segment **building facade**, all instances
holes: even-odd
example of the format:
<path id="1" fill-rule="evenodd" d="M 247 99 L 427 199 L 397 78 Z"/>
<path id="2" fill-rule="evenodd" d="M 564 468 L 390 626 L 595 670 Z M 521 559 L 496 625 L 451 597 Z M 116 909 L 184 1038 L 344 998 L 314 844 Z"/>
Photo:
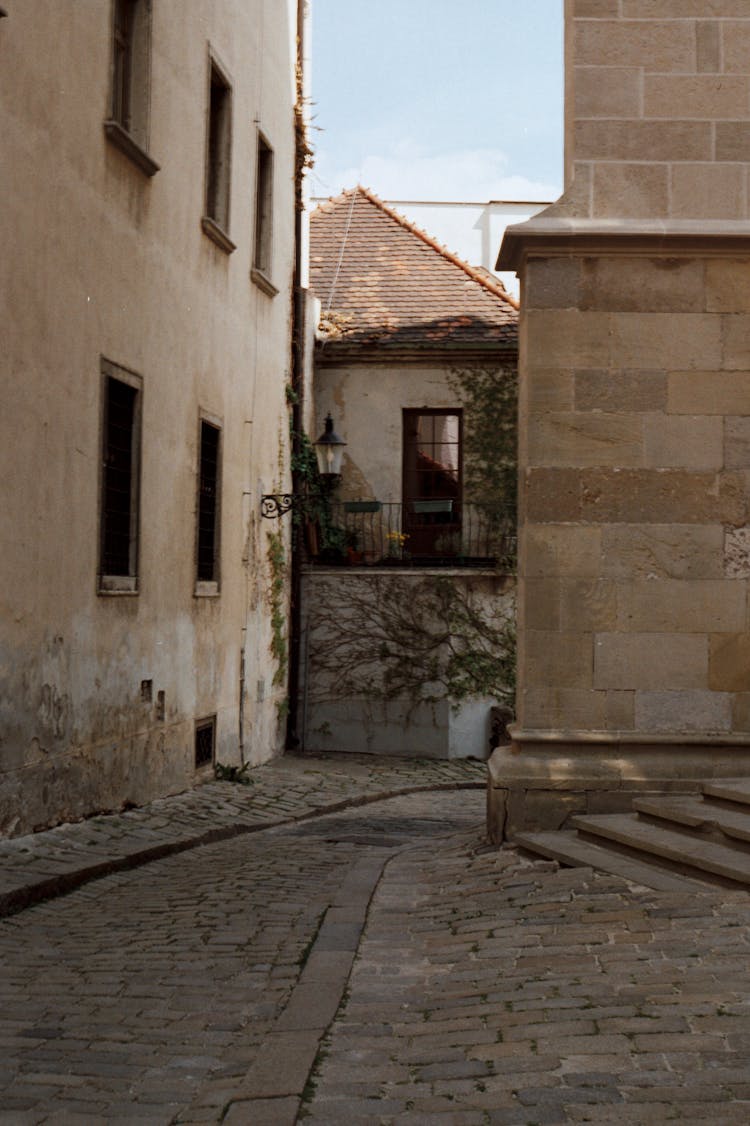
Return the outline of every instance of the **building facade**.
<path id="1" fill-rule="evenodd" d="M 368 190 L 358 187 L 320 205 L 311 216 L 311 288 L 322 307 L 314 367 L 315 435 L 329 414 L 346 442 L 340 483 L 307 539 L 309 565 L 303 577 L 303 651 L 305 658 L 300 727 L 308 749 L 451 757 L 488 756 L 492 708 L 508 696 L 508 644 L 512 644 L 515 489 L 517 307 L 496 278 L 465 263 Z"/>
<path id="2" fill-rule="evenodd" d="M 698 779 L 750 771 L 750 493 L 750 397 L 750 214 L 748 178 L 750 16 L 743 0 L 677 5 L 665 0 L 570 0 L 566 5 L 566 191 L 559 203 L 506 235 L 500 263 L 521 275 L 520 403 L 519 693 L 513 749 L 492 759 L 493 824 L 499 834 L 512 803 L 509 825 L 557 825 L 572 810 L 626 805 L 633 789 L 695 786 Z"/>
<path id="3" fill-rule="evenodd" d="M 106 0 L 95 4 L 8 0 L 0 26 L 0 101 L 3 119 L 2 296 L 2 575 L 0 647 L 0 833 L 11 834 L 190 787 L 216 761 L 258 763 L 280 747 L 285 677 L 282 639 L 271 623 L 286 608 L 284 536 L 271 542 L 259 519 L 261 494 L 287 486 L 288 421 L 284 387 L 289 378 L 294 239 L 296 4 L 251 0 L 209 0 L 199 5 L 170 0 Z"/>

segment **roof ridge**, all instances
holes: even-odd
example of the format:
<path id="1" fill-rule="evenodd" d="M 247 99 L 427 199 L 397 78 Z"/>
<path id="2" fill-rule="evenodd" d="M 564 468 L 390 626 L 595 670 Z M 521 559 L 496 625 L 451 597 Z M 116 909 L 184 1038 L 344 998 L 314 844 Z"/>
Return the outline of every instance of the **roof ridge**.
<path id="1" fill-rule="evenodd" d="M 505 289 L 501 282 L 484 275 L 464 260 L 441 244 L 435 238 L 387 204 L 368 188 L 358 183 L 354 189 L 346 189 L 337 197 L 328 197 L 334 202 L 361 193 L 366 199 L 405 229 L 418 237 L 447 260 L 461 269 L 471 279 L 493 295 L 505 301 L 515 310 L 519 310 L 520 305 Z"/>

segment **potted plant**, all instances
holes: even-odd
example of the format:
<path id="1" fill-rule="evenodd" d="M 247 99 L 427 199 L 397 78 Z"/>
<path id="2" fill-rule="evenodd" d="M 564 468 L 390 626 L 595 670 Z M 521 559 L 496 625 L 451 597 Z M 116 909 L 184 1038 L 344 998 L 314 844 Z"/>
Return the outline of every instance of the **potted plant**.
<path id="1" fill-rule="evenodd" d="M 349 564 L 353 565 L 362 564 L 364 556 L 363 552 L 359 550 L 359 536 L 356 530 L 352 529 L 347 529 L 346 534 L 346 551 Z"/>

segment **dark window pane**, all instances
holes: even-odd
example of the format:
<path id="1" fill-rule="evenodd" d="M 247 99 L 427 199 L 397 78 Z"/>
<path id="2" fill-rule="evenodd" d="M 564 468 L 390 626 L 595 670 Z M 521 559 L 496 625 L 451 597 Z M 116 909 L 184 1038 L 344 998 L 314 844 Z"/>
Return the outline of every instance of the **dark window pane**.
<path id="1" fill-rule="evenodd" d="M 103 451 L 102 540 L 101 572 L 106 575 L 129 576 L 135 574 L 134 529 L 134 454 L 136 388 L 108 376 L 106 383 L 105 419 Z"/>
<path id="2" fill-rule="evenodd" d="M 201 422 L 199 481 L 198 518 L 197 577 L 199 581 L 214 581 L 217 577 L 217 562 L 218 494 L 219 444 L 220 430 L 206 422 Z"/>

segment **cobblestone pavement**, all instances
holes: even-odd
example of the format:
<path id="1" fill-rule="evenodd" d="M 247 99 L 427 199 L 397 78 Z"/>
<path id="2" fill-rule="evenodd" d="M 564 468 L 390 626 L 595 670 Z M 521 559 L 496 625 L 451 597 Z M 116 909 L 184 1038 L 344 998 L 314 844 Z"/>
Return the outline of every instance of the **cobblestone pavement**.
<path id="1" fill-rule="evenodd" d="M 393 795 L 427 789 L 486 786 L 486 764 L 472 760 L 438 761 L 376 758 L 370 755 L 283 756 L 251 771 L 249 787 L 212 781 L 185 793 L 152 802 L 147 806 L 120 813 L 106 814 L 41 832 L 0 841 L 0 917 L 71 889 L 107 873 L 124 870 L 179 851 L 305 817 Z"/>
<path id="2" fill-rule="evenodd" d="M 340 1003 L 372 893 L 387 858 L 412 842 L 470 826 L 474 839 L 480 836 L 483 794 L 472 790 L 399 797 L 343 815 L 247 835 L 190 851 L 94 881 L 72 893 L 16 913 L 0 922 L 0 1123 L 134 1122 L 155 1123 L 219 1122 L 228 1107 L 237 1122 L 261 1123 L 271 1101 L 272 1121 L 292 1121 L 321 1037 Z"/>
<path id="3" fill-rule="evenodd" d="M 400 763 L 318 760 L 301 782 L 293 761 L 261 788 L 215 787 L 138 812 L 139 820 L 167 840 L 173 810 L 180 842 L 201 838 L 186 809 L 195 803 L 210 824 L 210 792 L 220 796 L 219 818 L 229 806 L 285 823 L 236 836 L 106 876 L 0 920 L 0 1124 L 113 1123 L 180 1124 L 225 1122 L 227 1126 L 489 1124 L 710 1122 L 717 1125 L 750 1122 L 750 901 L 745 893 L 719 890 L 687 895 L 646 890 L 584 869 L 568 870 L 483 845 L 484 794 L 475 789 L 423 791 L 432 778 Z M 381 792 L 411 788 L 410 793 L 316 817 L 312 810 L 375 798 Z M 43 864 L 45 834 L 38 834 L 34 863 Z M 471 779 L 456 771 L 453 785 Z M 435 785 L 451 782 L 438 770 Z"/>
<path id="4" fill-rule="evenodd" d="M 477 851 L 475 833 L 468 832 L 441 843 L 415 846 L 392 857 L 374 897 L 345 1000 L 321 1048 L 299 1118 L 306 1126 L 484 1124 L 630 1123 L 644 1126 L 669 1122 L 750 1123 L 750 901 L 745 892 L 665 893 L 627 885 L 623 879 L 521 858 L 511 849 Z"/>

